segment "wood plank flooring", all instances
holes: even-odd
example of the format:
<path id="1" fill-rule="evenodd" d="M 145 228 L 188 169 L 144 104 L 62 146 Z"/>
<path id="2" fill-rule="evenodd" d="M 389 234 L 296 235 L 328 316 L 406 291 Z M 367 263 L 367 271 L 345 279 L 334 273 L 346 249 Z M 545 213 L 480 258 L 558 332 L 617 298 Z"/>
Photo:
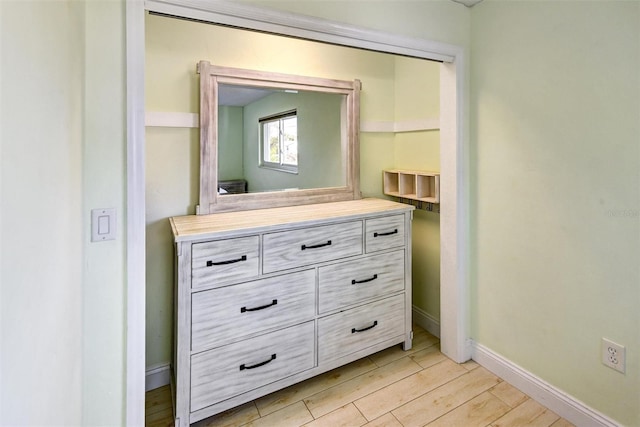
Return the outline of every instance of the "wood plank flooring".
<path id="1" fill-rule="evenodd" d="M 194 424 L 197 427 L 232 426 L 279 427 L 337 427 L 342 426 L 395 427 L 425 426 L 434 427 L 471 427 L 478 426 L 505 427 L 524 426 L 547 427 L 568 427 L 573 425 L 472 361 L 460 365 L 453 362 L 440 352 L 438 339 L 418 326 L 414 326 L 413 348 L 406 352 L 398 346 L 385 350 Z M 146 427 L 173 426 L 173 419 L 170 387 L 165 386 L 146 393 Z"/>

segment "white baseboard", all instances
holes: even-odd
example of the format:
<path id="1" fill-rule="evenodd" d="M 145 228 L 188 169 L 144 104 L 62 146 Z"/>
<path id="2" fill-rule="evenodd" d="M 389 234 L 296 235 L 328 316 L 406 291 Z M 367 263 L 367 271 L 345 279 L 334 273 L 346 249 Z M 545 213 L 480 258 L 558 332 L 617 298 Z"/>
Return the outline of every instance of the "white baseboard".
<path id="1" fill-rule="evenodd" d="M 145 381 L 145 391 L 149 391 L 163 386 L 171 384 L 171 370 L 170 365 L 171 364 L 167 363 L 154 366 L 146 370 Z"/>
<path id="2" fill-rule="evenodd" d="M 423 310 L 418 307 L 414 305 L 412 308 L 413 314 L 413 318 L 414 322 L 436 337 L 440 338 L 440 325 L 439 320 L 429 314 Z"/>
<path id="3" fill-rule="evenodd" d="M 589 426 L 618 427 L 618 423 L 536 376 L 480 344 L 472 341 L 472 359 L 537 401 L 577 426 Z"/>

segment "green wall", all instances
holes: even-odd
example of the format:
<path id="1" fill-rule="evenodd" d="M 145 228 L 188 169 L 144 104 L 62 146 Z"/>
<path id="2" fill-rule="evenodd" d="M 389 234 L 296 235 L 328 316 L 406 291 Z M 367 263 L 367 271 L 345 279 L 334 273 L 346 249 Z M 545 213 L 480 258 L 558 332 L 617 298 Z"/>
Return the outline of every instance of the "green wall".
<path id="1" fill-rule="evenodd" d="M 68 2 L 0 2 L 1 60 L 1 167 L 0 287 L 1 354 L 0 359 L 0 425 L 80 425 L 82 420 L 83 359 L 82 342 L 83 327 L 82 232 L 82 168 L 83 48 L 81 40 L 76 35 L 84 32 L 84 4 Z"/>
<path id="2" fill-rule="evenodd" d="M 123 425 L 125 417 L 125 229 L 125 100 L 124 1 L 1 1 L 0 5 L 2 46 L 1 87 L 2 176 L 1 231 L 1 336 L 0 425 Z M 115 207 L 118 227 L 116 240 L 94 243 L 90 241 L 91 209 Z"/>
<path id="3" fill-rule="evenodd" d="M 484 1 L 472 9 L 471 82 L 472 194 L 472 271 L 471 322 L 473 339 L 623 425 L 640 426 L 640 309 L 640 1 L 574 2 L 528 1 Z M 627 371 L 625 375 L 604 366 L 600 361 L 602 336 L 627 346 Z"/>
<path id="4" fill-rule="evenodd" d="M 275 93 L 254 102 L 244 107 L 244 174 L 251 192 L 297 188 L 301 189 L 344 186 L 346 182 L 345 168 L 340 160 L 342 156 L 341 132 L 341 95 L 309 92 L 292 93 Z M 298 172 L 295 174 L 258 167 L 259 147 L 258 139 L 260 118 L 287 111 L 297 109 L 298 165 Z"/>
<path id="5" fill-rule="evenodd" d="M 218 162 L 218 176 L 219 180 L 244 179 L 244 157 L 243 153 L 244 139 L 244 111 L 243 107 L 228 106 L 218 106 L 218 138 L 219 142 L 218 149 L 219 158 L 224 160 Z"/>
<path id="6" fill-rule="evenodd" d="M 404 0 L 237 0 L 235 2 L 251 4 L 260 7 L 316 17 L 382 31 L 394 34 L 453 44 L 468 49 L 470 38 L 470 10 L 459 3 L 455 3 L 450 0 L 430 0 L 424 1 Z"/>
<path id="7" fill-rule="evenodd" d="M 83 186 L 83 302 L 83 363 L 82 367 L 83 389 L 83 425 L 124 425 L 126 390 L 124 386 L 126 374 L 126 264 L 126 128 L 125 103 L 126 95 L 125 72 L 125 1 L 86 1 L 84 37 L 85 61 L 83 128 L 82 178 Z M 115 240 L 92 244 L 89 237 L 90 209 L 113 206 L 116 210 L 117 231 Z"/>

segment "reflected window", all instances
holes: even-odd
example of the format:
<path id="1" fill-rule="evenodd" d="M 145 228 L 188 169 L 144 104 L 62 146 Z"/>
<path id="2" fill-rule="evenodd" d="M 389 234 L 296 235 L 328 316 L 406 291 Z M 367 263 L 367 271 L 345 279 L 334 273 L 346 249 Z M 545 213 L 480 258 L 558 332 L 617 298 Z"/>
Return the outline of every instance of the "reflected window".
<path id="1" fill-rule="evenodd" d="M 259 163 L 261 167 L 292 173 L 298 173 L 298 148 L 297 125 L 297 111 L 293 110 L 259 119 L 260 129 L 260 156 Z"/>

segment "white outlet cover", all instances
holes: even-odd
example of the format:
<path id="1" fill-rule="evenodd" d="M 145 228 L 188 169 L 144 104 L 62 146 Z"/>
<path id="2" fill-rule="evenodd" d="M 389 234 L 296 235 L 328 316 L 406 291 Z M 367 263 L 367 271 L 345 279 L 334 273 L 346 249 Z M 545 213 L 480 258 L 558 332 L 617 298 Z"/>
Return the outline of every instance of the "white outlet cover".
<path id="1" fill-rule="evenodd" d="M 626 364 L 626 351 L 625 347 L 612 341 L 602 337 L 602 363 L 609 367 L 618 371 L 625 374 Z"/>

